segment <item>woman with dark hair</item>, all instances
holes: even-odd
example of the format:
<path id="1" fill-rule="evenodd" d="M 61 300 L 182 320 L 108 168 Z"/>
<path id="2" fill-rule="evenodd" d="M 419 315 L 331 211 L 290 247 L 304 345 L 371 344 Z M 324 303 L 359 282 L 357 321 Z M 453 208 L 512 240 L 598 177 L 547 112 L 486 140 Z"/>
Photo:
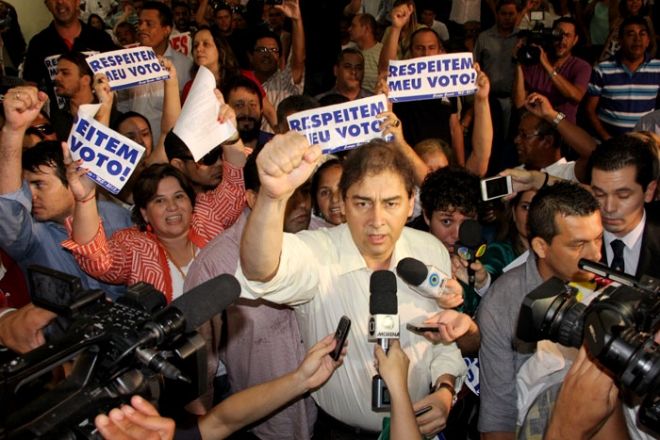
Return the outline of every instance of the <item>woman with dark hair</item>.
<path id="1" fill-rule="evenodd" d="M 76 260 L 86 273 L 109 283 L 130 285 L 141 281 L 148 282 L 166 295 L 168 302 L 183 292 L 183 286 L 188 270 L 199 250 L 217 235 L 234 223 L 240 215 L 244 206 L 245 192 L 242 171 L 245 160 L 241 139 L 233 144 L 224 146 L 223 175 L 222 183 L 212 191 L 196 195 L 192 186 L 183 173 L 169 164 L 154 164 L 144 170 L 135 183 L 133 191 L 133 219 L 137 226 L 118 231 L 107 239 L 96 208 L 95 184 L 84 176 L 88 170 L 80 167 L 81 161 L 73 162 L 69 154 L 65 155 L 69 185 L 76 201 L 73 217 L 67 220 L 70 239 L 63 242 L 63 246 L 72 251 Z M 226 104 L 221 111 L 220 122 L 229 117 L 235 122 L 233 112 Z"/>
<path id="2" fill-rule="evenodd" d="M 102 31 L 104 31 L 109 28 L 108 27 L 102 18 L 97 14 L 90 14 L 87 21 L 87 25 L 95 28 Z"/>
<path id="3" fill-rule="evenodd" d="M 324 220 L 332 226 L 335 226 L 345 222 L 345 216 L 342 198 L 339 188 L 339 182 L 341 178 L 343 170 L 341 160 L 334 158 L 325 161 L 318 169 L 312 178 L 311 191 L 313 203 L 313 211 L 314 215 Z"/>
<path id="4" fill-rule="evenodd" d="M 204 66 L 212 72 L 216 80 L 216 88 L 221 89 L 228 79 L 234 76 L 240 75 L 238 63 L 231 48 L 225 40 L 208 26 L 201 26 L 193 36 L 193 44 L 192 53 L 194 63 L 192 69 L 193 78 L 189 82 L 185 84 L 182 93 L 182 101 L 185 101 L 194 80 L 194 77 L 200 66 Z"/>

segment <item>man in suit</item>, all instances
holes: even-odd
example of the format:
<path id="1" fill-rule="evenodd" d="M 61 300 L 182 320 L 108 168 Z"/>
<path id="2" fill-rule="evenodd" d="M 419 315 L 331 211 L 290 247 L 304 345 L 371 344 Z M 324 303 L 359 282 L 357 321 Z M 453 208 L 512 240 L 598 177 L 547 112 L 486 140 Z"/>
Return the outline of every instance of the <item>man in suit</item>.
<path id="1" fill-rule="evenodd" d="M 660 219 L 657 213 L 657 205 L 647 205 L 653 200 L 657 184 L 659 171 L 658 157 L 653 146 L 636 136 L 626 135 L 611 139 L 598 146 L 590 158 L 589 165 L 590 180 L 593 191 L 600 204 L 604 230 L 603 243 L 603 262 L 612 267 L 639 278 L 643 274 L 660 277 L 660 266 L 653 261 L 660 256 Z"/>

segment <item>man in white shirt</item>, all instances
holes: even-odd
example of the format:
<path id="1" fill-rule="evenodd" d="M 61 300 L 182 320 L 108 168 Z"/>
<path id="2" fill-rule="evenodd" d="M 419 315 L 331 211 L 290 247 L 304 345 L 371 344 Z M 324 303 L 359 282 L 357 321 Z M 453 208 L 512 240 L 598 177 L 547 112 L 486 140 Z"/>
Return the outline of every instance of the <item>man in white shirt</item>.
<path id="1" fill-rule="evenodd" d="M 660 228 L 655 210 L 645 208 L 645 204 L 653 201 L 658 179 L 658 158 L 653 146 L 637 137 L 627 135 L 614 138 L 598 146 L 590 158 L 591 187 L 600 204 L 604 232 L 602 253 L 604 261 L 607 265 L 637 277 L 645 274 L 660 278 L 660 267 L 657 263 L 657 259 L 660 255 Z"/>
<path id="2" fill-rule="evenodd" d="M 352 321 L 349 343 L 352 355 L 345 359 L 343 373 L 335 377 L 312 395 L 322 410 L 336 420 L 334 426 L 345 425 L 372 433 L 380 430 L 384 414 L 371 410 L 371 378 L 375 372 L 373 368 L 373 345 L 368 342 L 369 292 L 370 276 L 375 270 L 393 269 L 401 258 L 414 256 L 449 273 L 450 263 L 447 249 L 431 235 L 404 227 L 413 209 L 413 171 L 406 157 L 385 142 L 375 140 L 357 149 L 345 163 L 340 185 L 345 203 L 347 223 L 333 228 L 289 234 L 282 233 L 285 203 L 297 187 L 308 179 L 320 158 L 320 146 L 311 146 L 300 133 L 291 132 L 275 137 L 257 157 L 261 188 L 243 233 L 240 252 L 240 264 L 237 274 L 246 297 L 263 298 L 273 302 L 295 305 L 304 341 L 307 346 L 319 335 L 333 331 L 342 315 L 347 315 Z M 443 429 L 453 400 L 454 388 L 462 384 L 466 367 L 455 344 L 431 344 L 419 335 L 403 330 L 400 335 L 402 347 L 410 359 L 409 388 L 415 411 L 431 405 L 431 410 L 416 419 L 421 433 L 430 437 Z M 417 294 L 401 281 L 397 281 L 398 311 L 403 329 L 405 322 L 427 316 L 437 309 L 437 303 Z"/>

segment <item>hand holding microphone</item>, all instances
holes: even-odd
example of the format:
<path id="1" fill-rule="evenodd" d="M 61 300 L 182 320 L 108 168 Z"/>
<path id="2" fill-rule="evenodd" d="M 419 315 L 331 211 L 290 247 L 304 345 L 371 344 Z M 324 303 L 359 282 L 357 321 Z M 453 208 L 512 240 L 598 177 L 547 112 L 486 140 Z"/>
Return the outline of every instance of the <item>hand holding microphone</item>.
<path id="1" fill-rule="evenodd" d="M 433 266 L 426 265 L 422 262 L 413 258 L 408 257 L 401 260 L 397 265 L 396 271 L 398 276 L 410 286 L 414 290 L 421 295 L 430 298 L 435 299 L 439 306 L 446 309 L 457 307 L 463 303 L 463 294 L 462 287 L 454 280 L 449 277 L 441 271 Z"/>

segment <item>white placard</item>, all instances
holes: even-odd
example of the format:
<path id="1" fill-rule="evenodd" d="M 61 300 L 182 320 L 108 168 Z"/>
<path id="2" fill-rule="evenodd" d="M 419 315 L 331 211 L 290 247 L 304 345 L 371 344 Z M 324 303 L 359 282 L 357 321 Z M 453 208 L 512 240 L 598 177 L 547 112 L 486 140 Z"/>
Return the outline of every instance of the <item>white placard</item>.
<path id="1" fill-rule="evenodd" d="M 125 49 L 102 53 L 88 57 L 87 62 L 94 73 L 104 73 L 109 80 L 109 84 L 112 90 L 119 90 L 136 86 L 152 82 L 164 80 L 169 78 L 169 73 L 160 63 L 155 53 L 152 48 L 144 46 L 140 46 L 135 48 Z"/>

